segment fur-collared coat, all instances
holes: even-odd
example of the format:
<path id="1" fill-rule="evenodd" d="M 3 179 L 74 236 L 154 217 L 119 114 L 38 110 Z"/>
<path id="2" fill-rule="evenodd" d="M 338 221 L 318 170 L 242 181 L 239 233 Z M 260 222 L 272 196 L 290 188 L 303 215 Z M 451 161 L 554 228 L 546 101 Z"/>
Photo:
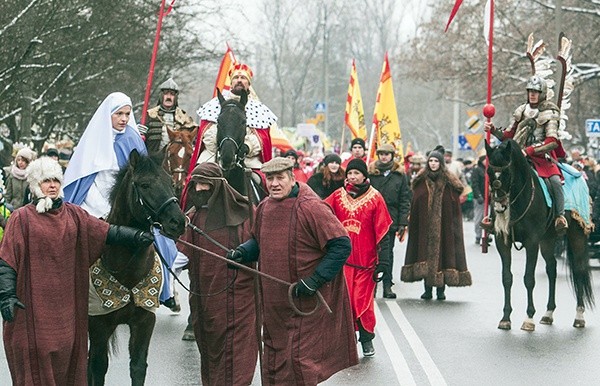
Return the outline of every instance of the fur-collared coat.
<path id="1" fill-rule="evenodd" d="M 413 196 L 410 213 L 408 242 L 405 263 L 401 272 L 401 280 L 405 282 L 412 282 L 425 279 L 425 285 L 439 287 L 444 285 L 453 286 L 468 286 L 472 284 L 471 275 L 467 268 L 464 244 L 461 208 L 459 197 L 464 187 L 457 177 L 444 169 L 439 173 L 437 179 L 430 178 L 431 172 L 427 167 L 413 180 Z"/>
<path id="2" fill-rule="evenodd" d="M 408 179 L 404 172 L 404 168 L 397 162 L 394 162 L 389 174 L 386 177 L 376 166 L 379 161 L 375 161 L 370 164 L 368 168 L 369 178 L 372 186 L 381 193 L 385 201 L 390 215 L 393 221 L 393 225 L 390 229 L 396 231 L 399 226 L 404 226 L 408 225 L 408 217 L 411 199 L 411 192 Z"/>

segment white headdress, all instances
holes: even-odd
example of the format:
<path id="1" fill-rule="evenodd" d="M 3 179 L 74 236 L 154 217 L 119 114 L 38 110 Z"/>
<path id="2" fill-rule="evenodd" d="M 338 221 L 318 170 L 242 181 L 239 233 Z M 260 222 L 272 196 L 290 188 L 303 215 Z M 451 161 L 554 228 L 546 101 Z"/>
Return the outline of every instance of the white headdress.
<path id="1" fill-rule="evenodd" d="M 57 179 L 61 184 L 59 195 L 61 198 L 64 196 L 62 188 L 63 178 L 62 168 L 57 161 L 49 157 L 44 156 L 30 163 L 27 168 L 27 180 L 29 184 L 32 195 L 39 200 L 36 205 L 36 212 L 43 213 L 50 209 L 53 204 L 52 199 L 44 195 L 40 186 L 42 182 L 51 179 Z"/>

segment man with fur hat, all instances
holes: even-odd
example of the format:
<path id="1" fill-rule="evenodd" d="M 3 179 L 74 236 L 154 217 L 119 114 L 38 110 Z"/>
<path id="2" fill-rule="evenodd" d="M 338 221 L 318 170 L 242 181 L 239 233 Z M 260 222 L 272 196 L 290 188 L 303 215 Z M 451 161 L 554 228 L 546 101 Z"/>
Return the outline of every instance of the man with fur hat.
<path id="1" fill-rule="evenodd" d="M 121 244 L 132 248 L 145 247 L 152 243 L 153 237 L 151 233 L 127 227 L 111 225 L 90 215 L 78 206 L 62 201 L 62 170 L 58 162 L 48 157 L 43 157 L 29 164 L 27 178 L 34 201 L 13 212 L 5 230 L 4 239 L 0 246 L 0 311 L 4 322 L 4 347 L 13 385 L 48 385 L 53 384 L 82 385 L 87 383 L 88 316 L 89 266 L 101 256 L 104 244 Z"/>
<path id="2" fill-rule="evenodd" d="M 270 132 L 270 128 L 276 125 L 277 117 L 268 107 L 258 100 L 251 87 L 253 72 L 247 64 L 237 63 L 230 71 L 231 87 L 229 91 L 223 91 L 223 98 L 239 100 L 243 93 L 248 94 L 248 101 L 245 106 L 247 122 L 247 131 L 244 143 L 249 147 L 245 160 L 245 166 L 254 169 L 260 169 L 261 165 L 272 158 L 272 146 Z M 221 110 L 219 100 L 215 97 L 205 104 L 197 111 L 201 120 L 194 153 L 191 162 L 191 166 L 204 162 L 216 162 L 216 156 L 218 145 L 216 140 L 217 134 L 217 127 L 216 122 Z"/>
<path id="3" fill-rule="evenodd" d="M 388 238 L 387 249 L 381 249 L 379 252 L 379 266 L 383 271 L 382 284 L 383 282 L 383 297 L 388 298 L 395 299 L 396 295 L 392 290 L 393 282 L 392 277 L 394 257 L 393 251 L 396 235 L 400 241 L 402 241 L 408 224 L 408 217 L 410 206 L 411 196 L 411 192 L 408 179 L 402 166 L 394 160 L 395 150 L 393 144 L 384 144 L 377 148 L 376 152 L 378 160 L 371 163 L 368 168 L 369 178 L 373 187 L 380 192 L 384 199 L 389 213 L 393 222 L 388 232 L 385 237 Z"/>
<path id="4" fill-rule="evenodd" d="M 408 240 L 405 261 L 401 274 L 401 281 L 406 282 L 413 282 L 424 280 L 425 291 L 420 298 L 427 300 L 432 299 L 432 288 L 437 286 L 437 300 L 446 300 L 445 286 L 470 286 L 472 282 L 470 273 L 467 268 L 466 255 L 464 246 L 462 217 L 459 197 L 465 188 L 458 177 L 446 169 L 446 164 L 444 160 L 444 148 L 439 146 L 428 154 L 426 166 L 413 181 L 413 194 L 410 211 Z"/>
<path id="5" fill-rule="evenodd" d="M 195 338 L 201 358 L 202 385 L 248 385 L 252 383 L 259 349 L 256 334 L 256 317 L 254 295 L 254 276 L 243 270 L 236 272 L 227 268 L 227 264 L 220 262 L 203 252 L 184 245 L 178 245 L 180 251 L 189 257 L 190 290 L 197 294 L 214 294 L 214 296 L 190 296 L 191 317 Z M 231 187 L 225 179 L 219 166 L 214 163 L 201 163 L 193 170 L 188 191 L 188 202 L 194 206 L 187 212 L 191 224 L 200 229 L 212 239 L 229 248 L 233 248 L 250 237 L 249 220 L 252 209 L 250 202 Z M 182 240 L 218 254 L 223 254 L 222 250 L 197 231 L 188 229 Z"/>
<path id="6" fill-rule="evenodd" d="M 366 163 L 367 159 L 366 148 L 366 144 L 364 139 L 360 138 L 354 138 L 351 142 L 350 150 L 351 152 L 351 157 L 347 159 L 343 162 L 341 166 L 346 170 L 349 162 L 354 159 L 362 159 Z"/>
<path id="7" fill-rule="evenodd" d="M 294 161 L 281 157 L 276 157 L 263 165 L 262 170 L 266 176 L 269 196 L 258 205 L 251 238 L 228 254 L 228 258 L 238 262 L 260 261 L 260 271 L 275 277 L 295 284 L 293 294 L 295 306 L 305 312 L 313 310 L 318 300 L 315 294 L 319 291 L 331 309 L 331 315 L 323 306 L 306 316 L 296 313 L 289 304 L 287 287 L 271 280 L 261 279 L 264 351 L 262 363 L 262 383 L 266 385 L 317 385 L 335 373 L 358 363 L 354 331 L 348 292 L 341 270 L 350 252 L 350 241 L 346 231 L 330 209 L 306 184 L 296 182 L 292 170 Z"/>
<path id="8" fill-rule="evenodd" d="M 178 105 L 178 101 L 179 87 L 171 77 L 159 86 L 160 92 L 157 106 L 148 110 L 145 122 L 147 126 L 137 125 L 141 133 L 145 135 L 145 143 L 149 153 L 162 151 L 170 141 L 169 131 L 174 131 L 185 130 L 193 132 L 197 127 L 192 118 L 183 110 Z"/>
<path id="9" fill-rule="evenodd" d="M 349 162 L 346 171 L 346 184 L 324 200 L 331 205 L 335 214 L 349 234 L 352 246 L 352 251 L 344 267 L 344 273 L 349 292 L 356 329 L 359 331 L 359 338 L 364 356 L 372 356 L 375 352 L 372 341 L 375 336 L 374 292 L 376 284 L 386 270 L 378 259 L 378 248 L 382 250 L 388 250 L 389 239 L 385 237 L 392 223 L 384 198 L 369 182 L 367 166 L 362 159 L 356 158 Z"/>

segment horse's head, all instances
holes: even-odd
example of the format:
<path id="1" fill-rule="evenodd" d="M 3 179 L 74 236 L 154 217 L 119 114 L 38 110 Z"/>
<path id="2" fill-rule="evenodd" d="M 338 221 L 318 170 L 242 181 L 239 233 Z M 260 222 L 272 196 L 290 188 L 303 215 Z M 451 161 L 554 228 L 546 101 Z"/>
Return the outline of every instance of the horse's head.
<path id="1" fill-rule="evenodd" d="M 169 142 L 166 147 L 165 152 L 165 157 L 163 165 L 164 169 L 171 175 L 173 187 L 178 198 L 183 188 L 186 178 L 191 157 L 193 150 L 192 144 L 197 132 L 197 128 L 192 131 L 184 130 L 171 130 L 167 128 L 169 138 Z"/>
<path id="2" fill-rule="evenodd" d="M 502 213 L 509 207 L 511 189 L 515 184 L 516 171 L 521 169 L 528 174 L 529 167 L 518 145 L 515 141 L 509 139 L 503 142 L 495 148 L 491 147 L 486 140 L 485 145 L 488 158 L 488 167 L 487 171 L 489 179 L 492 196 L 495 212 Z"/>
<path id="3" fill-rule="evenodd" d="M 231 99 L 225 100 L 220 91 L 217 89 L 219 101 L 222 108 L 217 120 L 217 158 L 220 165 L 223 170 L 229 170 L 242 162 L 248 151 L 248 147 L 244 142 L 246 134 L 246 121 L 245 106 L 248 100 L 247 92 L 243 92 L 239 101 Z"/>
<path id="4" fill-rule="evenodd" d="M 112 207 L 108 220 L 111 223 L 133 226 L 143 229 L 148 229 L 151 225 L 158 226 L 169 236 L 178 237 L 185 232 L 185 217 L 174 194 L 170 178 L 160 164 L 149 157 L 141 155 L 134 149 L 130 155 L 128 164 L 117 175 L 116 182 L 111 193 L 110 199 Z"/>

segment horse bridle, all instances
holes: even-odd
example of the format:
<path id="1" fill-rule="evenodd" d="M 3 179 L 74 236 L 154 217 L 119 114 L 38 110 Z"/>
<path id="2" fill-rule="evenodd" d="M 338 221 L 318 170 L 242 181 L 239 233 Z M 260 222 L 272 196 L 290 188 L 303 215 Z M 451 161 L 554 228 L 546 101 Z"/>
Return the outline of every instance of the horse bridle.
<path id="1" fill-rule="evenodd" d="M 529 201 L 525 209 L 517 219 L 509 221 L 509 226 L 512 226 L 522 220 L 530 208 L 534 200 L 535 194 L 535 184 L 530 172 L 529 177 L 531 184 L 531 193 Z M 506 191 L 502 189 L 502 183 L 496 176 L 491 183 L 491 188 L 492 192 L 502 192 L 502 196 L 494 195 L 494 202 L 499 202 L 509 196 L 510 190 Z M 498 172 L 502 173 L 511 166 L 512 160 L 506 166 L 499 166 L 489 165 L 493 172 L 497 173 Z M 519 191 L 508 203 L 508 207 L 512 206 L 518 198 L 525 190 L 526 184 L 524 184 Z M 510 180 L 509 187 L 513 185 L 513 177 L 512 173 L 509 173 Z"/>
<path id="2" fill-rule="evenodd" d="M 220 153 L 222 146 L 225 142 L 229 141 L 233 142 L 236 148 L 235 155 L 235 161 L 230 167 L 226 169 L 222 168 L 224 171 L 228 171 L 232 169 L 236 166 L 241 167 L 239 168 L 244 168 L 245 153 L 240 154 L 241 145 L 231 136 L 226 136 L 222 138 L 217 147 L 217 151 L 216 160 L 219 165 Z M 232 107 L 239 108 L 238 104 L 232 103 L 226 103 L 220 108 L 222 109 L 225 107 Z M 217 131 L 219 124 L 217 119 L 217 121 Z"/>
<path id="3" fill-rule="evenodd" d="M 145 213 L 146 217 L 150 224 L 162 228 L 162 225 L 159 220 L 161 213 L 165 210 L 167 206 L 173 203 L 177 205 L 178 200 L 174 195 L 168 198 L 157 208 L 159 209 L 154 209 L 144 198 L 140 193 L 136 184 L 133 181 L 132 185 L 136 196 L 136 201 L 138 201 Z"/>

